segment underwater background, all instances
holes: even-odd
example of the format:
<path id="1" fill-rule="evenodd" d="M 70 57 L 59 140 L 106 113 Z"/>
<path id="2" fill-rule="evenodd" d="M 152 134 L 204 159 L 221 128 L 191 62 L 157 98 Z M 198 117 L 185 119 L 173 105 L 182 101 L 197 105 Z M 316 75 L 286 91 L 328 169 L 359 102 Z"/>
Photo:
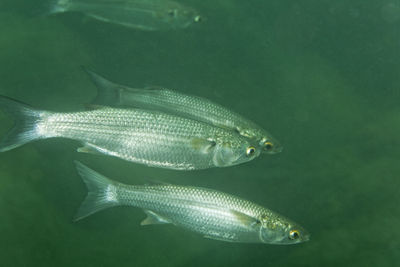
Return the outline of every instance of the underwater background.
<path id="1" fill-rule="evenodd" d="M 96 88 L 80 66 L 86 66 L 115 82 L 135 87 L 158 85 L 211 99 L 249 118 L 273 134 L 284 146 L 283 152 L 275 155 L 263 155 L 251 162 L 238 166 L 186 172 L 152 168 L 114 158 L 77 153 L 78 142 L 61 139 L 37 141 L 0 155 L 0 266 L 345 266 L 396 266 L 400 261 L 400 168 L 399 159 L 400 105 L 400 0 L 311 0 L 307 1 L 275 0 L 263 1 L 223 0 L 181 0 L 206 16 L 206 21 L 183 30 L 146 32 L 97 21 L 76 13 L 42 16 L 44 1 L 18 0 L 2 0 L 0 4 L 0 94 L 26 102 L 37 108 L 59 111 L 78 111 L 96 95 Z M 85 186 L 75 169 L 73 160 L 78 160 L 112 179 L 131 184 L 143 184 L 150 178 L 170 183 L 208 187 L 236 195 L 255 202 L 289 217 L 306 228 L 312 234 L 309 242 L 287 246 L 229 243 L 206 239 L 199 235 L 170 225 L 139 226 L 145 215 L 139 208 L 121 207 L 105 210 L 76 223 L 71 220 L 87 193 Z M 0 113 L 0 136 L 4 135 L 14 122 L 4 114 Z"/>

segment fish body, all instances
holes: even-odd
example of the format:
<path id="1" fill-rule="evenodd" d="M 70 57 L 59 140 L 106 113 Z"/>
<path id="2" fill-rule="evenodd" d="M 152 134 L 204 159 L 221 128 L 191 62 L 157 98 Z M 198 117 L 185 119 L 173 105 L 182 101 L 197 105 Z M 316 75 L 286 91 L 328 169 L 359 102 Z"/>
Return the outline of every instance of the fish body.
<path id="1" fill-rule="evenodd" d="M 51 14 L 67 12 L 79 12 L 101 21 L 122 25 L 127 27 L 150 31 L 157 30 L 164 30 L 185 28 L 194 23 L 198 22 L 202 19 L 194 9 L 184 6 L 176 2 L 168 0 L 52 0 Z"/>
<path id="2" fill-rule="evenodd" d="M 263 152 L 272 154 L 280 152 L 282 148 L 279 142 L 268 132 L 253 122 L 223 106 L 201 97 L 184 94 L 173 90 L 161 88 L 138 89 L 114 83 L 91 71 L 86 70 L 98 89 L 98 95 L 93 103 L 99 103 L 104 105 L 134 107 L 159 110 L 211 124 L 223 128 L 232 130 L 247 138 L 254 140 Z"/>
<path id="3" fill-rule="evenodd" d="M 121 109 L 108 107 L 87 111 L 63 113 L 35 110 L 14 100 L 4 97 L 0 97 L 0 108 L 14 116 L 16 120 L 16 125 L 0 143 L 0 151 L 6 151 L 33 140 L 60 137 L 76 140 L 85 145 L 77 150 L 81 152 L 109 155 L 133 162 L 145 164 L 149 166 L 182 170 L 204 169 L 214 167 L 230 166 L 245 162 L 255 158 L 259 154 L 247 140 L 239 135 L 207 124 L 161 112 L 136 109 Z"/>
<path id="4" fill-rule="evenodd" d="M 76 162 L 77 169 L 84 181 L 89 191 L 87 196 L 77 213 L 75 220 L 81 219 L 106 208 L 117 206 L 131 206 L 143 209 L 148 216 L 141 225 L 170 223 L 198 233 L 208 238 L 233 242 L 284 244 L 292 244 L 307 241 L 310 235 L 301 226 L 271 210 L 246 200 L 219 191 L 203 188 L 173 185 L 127 185 L 113 181 L 92 170 L 80 163 Z"/>

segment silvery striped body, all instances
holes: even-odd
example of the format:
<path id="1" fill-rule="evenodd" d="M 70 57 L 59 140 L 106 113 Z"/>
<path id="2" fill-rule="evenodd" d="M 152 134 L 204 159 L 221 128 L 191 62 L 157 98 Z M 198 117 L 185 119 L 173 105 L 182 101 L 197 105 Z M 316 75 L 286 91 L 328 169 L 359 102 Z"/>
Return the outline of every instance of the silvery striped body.
<path id="1" fill-rule="evenodd" d="M 91 71 L 87 70 L 91 78 L 98 88 L 98 95 L 94 103 L 114 106 L 135 107 L 158 110 L 165 112 L 182 116 L 234 131 L 245 137 L 249 138 L 255 141 L 262 150 L 267 153 L 275 153 L 280 152 L 282 148 L 278 141 L 270 134 L 265 130 L 250 120 L 231 110 L 223 106 L 204 98 L 196 96 L 184 94 L 173 90 L 162 88 L 154 88 L 142 89 L 134 88 L 114 83 Z"/>
<path id="2" fill-rule="evenodd" d="M 85 145 L 77 151 L 91 153 L 96 153 L 114 156 L 130 161 L 145 164 L 150 166 L 182 170 L 202 169 L 216 167 L 230 166 L 248 161 L 260 154 L 252 149 L 251 155 L 246 152 L 251 145 L 248 140 L 239 135 L 223 129 L 200 122 L 160 112 L 135 109 L 100 108 L 96 110 L 66 113 L 59 113 L 34 110 L 13 100 L 3 97 L 0 100 L 0 107 L 17 117 L 16 126 L 8 136 L 0 144 L 0 151 L 5 151 L 35 139 L 57 137 L 67 138 L 79 141 Z"/>
<path id="3" fill-rule="evenodd" d="M 224 193 L 209 189 L 171 185 L 145 186 L 135 186 L 118 184 L 116 188 L 116 198 L 121 205 L 133 206 L 152 211 L 169 222 L 201 234 L 207 237 L 226 241 L 247 242 L 261 242 L 259 230 L 257 226 L 246 224 L 241 221 L 241 217 L 237 214 L 245 214 L 252 217 L 258 218 L 264 215 L 276 216 L 272 212 L 262 207 L 250 202 Z"/>
<path id="4" fill-rule="evenodd" d="M 92 170 L 76 161 L 78 171 L 88 188 L 88 195 L 75 217 L 76 221 L 103 209 L 115 206 L 131 206 L 141 208 L 147 213 L 148 217 L 143 221 L 141 225 L 169 223 L 191 230 L 209 238 L 233 242 L 269 243 L 276 244 L 290 244 L 308 241 L 309 234 L 297 224 L 275 212 L 246 200 L 219 191 L 203 188 L 173 185 L 127 185 L 113 181 Z"/>

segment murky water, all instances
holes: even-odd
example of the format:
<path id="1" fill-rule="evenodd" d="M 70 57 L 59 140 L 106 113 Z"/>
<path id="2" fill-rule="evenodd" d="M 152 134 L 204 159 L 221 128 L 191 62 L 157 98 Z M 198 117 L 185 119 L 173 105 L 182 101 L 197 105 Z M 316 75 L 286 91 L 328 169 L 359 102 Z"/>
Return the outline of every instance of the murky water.
<path id="1" fill-rule="evenodd" d="M 73 12 L 50 17 L 40 16 L 47 1 L 8 0 L 0 3 L 0 94 L 15 98 L 41 108 L 60 111 L 79 110 L 95 96 L 97 90 L 80 67 L 84 65 L 120 83 L 138 87 L 158 85 L 209 98 L 248 117 L 270 131 L 284 146 L 283 152 L 275 155 L 263 155 L 252 162 L 229 168 L 182 172 L 152 168 L 112 158 L 76 153 L 79 143 L 59 139 L 38 141 L 0 155 L 0 237 L 0 265 L 5 266 L 349 266 L 396 266 L 400 259 L 400 235 L 397 229 L 400 222 L 399 140 L 400 122 L 399 94 L 400 82 L 400 2 L 393 0 L 319 1 L 249 1 L 227 0 L 181 1 L 204 14 L 207 20 L 183 30 L 149 32 L 131 29 L 94 20 Z M 311 234 L 311 240 L 303 244 L 283 246 L 226 243 L 208 239 L 170 225 L 139 226 L 145 215 L 140 209 L 123 207 L 106 210 L 76 223 L 72 223 L 72 218 L 86 194 L 86 188 L 74 168 L 73 160 L 78 160 L 114 179 L 131 184 L 144 184 L 150 178 L 171 183 L 209 187 L 243 197 L 286 215 L 304 226 Z M 4 134 L 13 122 L 1 112 L 0 135 Z"/>

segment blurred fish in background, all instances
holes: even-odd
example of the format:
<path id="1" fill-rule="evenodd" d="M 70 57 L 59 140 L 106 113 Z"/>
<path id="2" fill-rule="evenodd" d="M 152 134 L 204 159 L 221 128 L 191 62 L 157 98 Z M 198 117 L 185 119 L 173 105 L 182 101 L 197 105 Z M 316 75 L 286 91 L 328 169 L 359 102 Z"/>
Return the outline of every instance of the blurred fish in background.
<path id="1" fill-rule="evenodd" d="M 120 25 L 132 28 L 149 31 L 164 30 L 181 29 L 186 28 L 194 23 L 202 22 L 202 17 L 192 8 L 173 1 L 165 0 L 49 0 L 49 7 L 48 14 L 54 14 L 68 12 L 78 12 L 101 21 Z"/>

